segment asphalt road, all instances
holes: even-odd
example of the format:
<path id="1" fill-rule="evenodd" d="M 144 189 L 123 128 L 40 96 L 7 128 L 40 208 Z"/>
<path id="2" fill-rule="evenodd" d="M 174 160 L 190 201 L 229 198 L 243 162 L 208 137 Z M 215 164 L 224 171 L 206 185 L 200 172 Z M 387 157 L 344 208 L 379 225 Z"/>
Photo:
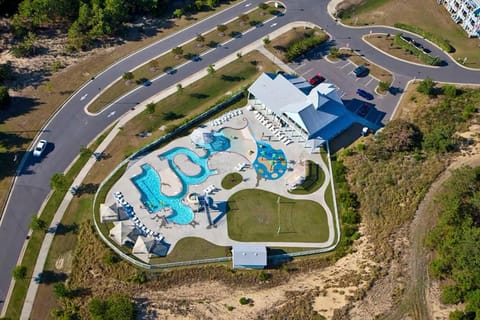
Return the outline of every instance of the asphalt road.
<path id="1" fill-rule="evenodd" d="M 0 242 L 2 246 L 0 253 L 0 310 L 2 307 L 11 281 L 11 271 L 15 266 L 29 228 L 28 226 L 32 216 L 37 213 L 42 203 L 50 190 L 49 181 L 54 173 L 63 172 L 78 154 L 81 146 L 86 145 L 105 128 L 138 103 L 152 96 L 162 90 L 203 69 L 229 54 L 236 52 L 253 41 L 262 38 L 277 28 L 294 21 L 309 21 L 317 24 L 333 36 L 333 45 L 348 46 L 356 50 L 367 58 L 387 68 L 395 74 L 394 86 L 404 88 L 408 79 L 430 77 L 438 81 L 465 83 L 476 83 L 480 77 L 480 73 L 463 69 L 451 61 L 449 57 L 432 45 L 420 38 L 411 36 L 430 49 L 432 53 L 449 62 L 445 67 L 432 68 L 413 65 L 396 60 L 374 49 L 361 40 L 361 36 L 373 32 L 397 33 L 390 28 L 347 28 L 333 20 L 327 13 L 327 0 L 283 0 L 287 8 L 286 14 L 275 19 L 275 27 L 268 23 L 231 42 L 224 47 L 220 47 L 203 56 L 200 61 L 192 62 L 179 69 L 174 74 L 164 76 L 155 81 L 148 87 L 144 87 L 121 99 L 97 116 L 90 116 L 84 113 L 84 105 L 97 94 L 100 88 L 104 88 L 121 76 L 125 72 L 192 38 L 221 24 L 258 5 L 259 0 L 242 2 L 218 14 L 200 22 L 127 57 L 113 65 L 80 88 L 45 127 L 40 137 L 51 142 L 45 156 L 39 161 L 35 161 L 29 156 L 17 179 L 0 223 Z"/>

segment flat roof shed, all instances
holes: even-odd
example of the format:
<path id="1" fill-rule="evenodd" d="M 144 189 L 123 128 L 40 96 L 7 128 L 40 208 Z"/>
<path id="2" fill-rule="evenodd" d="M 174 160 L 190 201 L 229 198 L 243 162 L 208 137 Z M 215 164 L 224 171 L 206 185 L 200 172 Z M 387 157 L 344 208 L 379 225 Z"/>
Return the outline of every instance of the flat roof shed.
<path id="1" fill-rule="evenodd" d="M 232 247 L 232 254 L 233 268 L 245 268 L 260 269 L 264 268 L 267 264 L 267 248 L 261 245 L 239 244 Z"/>

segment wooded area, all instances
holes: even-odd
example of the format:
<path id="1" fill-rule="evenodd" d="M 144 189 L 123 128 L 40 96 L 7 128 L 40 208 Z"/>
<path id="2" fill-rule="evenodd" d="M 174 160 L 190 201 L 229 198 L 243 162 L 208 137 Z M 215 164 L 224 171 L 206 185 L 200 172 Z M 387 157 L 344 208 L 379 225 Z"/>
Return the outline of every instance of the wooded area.
<path id="1" fill-rule="evenodd" d="M 136 17 L 144 15 L 151 16 L 167 15 L 170 10 L 177 19 L 183 15 L 213 9 L 219 5 L 219 0 L 182 1 L 184 7 L 173 9 L 174 0 L 88 0 L 84 1 L 76 0 L 32 0 L 14 1 L 0 0 L 0 15 L 11 16 L 11 27 L 19 43 L 13 50 L 15 56 L 27 56 L 33 54 L 35 49 L 34 43 L 36 31 L 42 28 L 51 28 L 68 32 L 69 44 L 66 50 L 88 50 L 96 40 L 116 35 L 123 29 L 125 23 L 131 21 Z"/>

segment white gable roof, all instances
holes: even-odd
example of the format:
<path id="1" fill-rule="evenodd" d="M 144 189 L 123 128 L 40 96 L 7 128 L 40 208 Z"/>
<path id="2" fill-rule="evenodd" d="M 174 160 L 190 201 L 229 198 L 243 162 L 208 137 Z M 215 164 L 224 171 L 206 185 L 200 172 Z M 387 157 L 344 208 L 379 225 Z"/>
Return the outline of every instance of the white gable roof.
<path id="1" fill-rule="evenodd" d="M 117 244 L 122 245 L 123 245 L 128 241 L 134 242 L 136 237 L 138 234 L 136 231 L 135 227 L 131 221 L 129 220 L 125 220 L 127 221 L 114 222 L 114 227 L 109 231 L 110 236 Z"/>
<path id="2" fill-rule="evenodd" d="M 335 135 L 344 130 L 354 121 L 353 117 L 344 106 L 337 92 L 336 88 L 333 84 L 325 82 L 320 84 L 313 88 L 308 83 L 304 78 L 298 77 L 288 77 L 281 74 L 277 75 L 267 74 L 263 73 L 248 90 L 252 94 L 268 108 L 277 114 L 285 113 L 302 128 L 306 131 L 309 139 L 314 138 L 319 138 L 323 140 L 331 140 Z M 308 85 L 309 93 L 305 88 L 305 84 Z"/>
<path id="3" fill-rule="evenodd" d="M 267 266 L 267 251 L 265 246 L 255 245 L 241 244 L 232 246 L 232 256 L 233 266 L 242 266 L 246 267 L 251 266 Z"/>

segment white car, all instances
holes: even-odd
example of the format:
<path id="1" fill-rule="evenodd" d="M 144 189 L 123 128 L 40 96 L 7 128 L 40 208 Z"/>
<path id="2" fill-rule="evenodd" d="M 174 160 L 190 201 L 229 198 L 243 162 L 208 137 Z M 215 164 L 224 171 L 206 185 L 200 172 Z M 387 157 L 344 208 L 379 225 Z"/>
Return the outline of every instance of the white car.
<path id="1" fill-rule="evenodd" d="M 48 143 L 46 140 L 40 140 L 37 144 L 34 150 L 33 151 L 33 156 L 37 157 L 41 157 L 45 150 Z"/>

